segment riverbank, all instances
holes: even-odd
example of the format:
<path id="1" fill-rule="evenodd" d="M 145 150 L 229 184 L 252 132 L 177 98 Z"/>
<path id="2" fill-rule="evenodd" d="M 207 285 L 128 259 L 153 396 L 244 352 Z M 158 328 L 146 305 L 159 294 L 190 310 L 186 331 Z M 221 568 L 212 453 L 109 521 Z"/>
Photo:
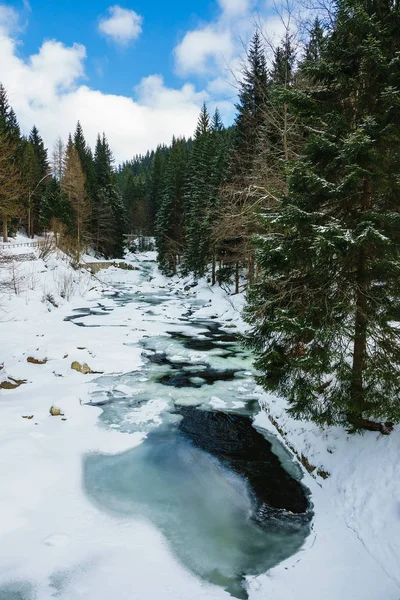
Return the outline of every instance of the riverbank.
<path id="1" fill-rule="evenodd" d="M 73 362 L 86 363 L 91 371 L 119 374 L 135 371 L 144 364 L 137 341 L 158 336 L 197 302 L 196 317 L 221 321 L 229 332 L 244 327 L 239 314 L 244 302 L 243 296 L 229 296 L 219 288 L 212 289 L 204 280 L 193 288 L 190 280 L 167 280 L 157 271 L 154 253 L 127 257 L 132 266 L 147 265 L 139 271 L 124 271 L 115 267 L 97 273 L 97 279 L 73 270 L 58 258 L 28 261 L 19 267 L 19 295 L 11 290 L 2 297 L 2 380 L 27 381 L 15 389 L 0 391 L 0 446 L 3 457 L 0 472 L 5 490 L 0 499 L 0 599 L 42 600 L 57 597 L 66 599 L 105 600 L 109 598 L 216 599 L 229 598 L 225 591 L 197 579 L 176 561 L 158 530 L 141 520 L 105 515 L 90 503 L 82 487 L 82 458 L 88 453 L 99 452 L 112 455 L 140 444 L 145 436 L 139 432 L 124 435 L 117 430 L 97 426 L 101 409 L 86 405 L 94 391 L 96 375 L 80 373 L 70 368 Z M 350 437 L 337 428 L 324 432 L 313 426 L 288 419 L 282 401 L 255 390 L 265 409 L 256 419 L 257 424 L 280 436 L 272 422 L 276 422 L 288 443 L 316 469 L 304 475 L 304 482 L 311 491 L 315 512 L 312 532 L 301 551 L 265 575 L 249 577 L 249 599 L 278 600 L 338 600 L 398 600 L 400 594 L 399 565 L 399 449 L 397 428 L 388 439 L 369 433 L 362 437 Z M 132 294 L 176 294 L 176 301 L 146 311 L 141 304 L 119 305 L 114 292 L 121 286 L 132 286 Z M 86 328 L 62 319 L 87 312 Z M 50 406 L 58 407 L 64 416 L 50 417 Z M 317 474 L 318 469 L 329 474 L 327 480 Z"/>

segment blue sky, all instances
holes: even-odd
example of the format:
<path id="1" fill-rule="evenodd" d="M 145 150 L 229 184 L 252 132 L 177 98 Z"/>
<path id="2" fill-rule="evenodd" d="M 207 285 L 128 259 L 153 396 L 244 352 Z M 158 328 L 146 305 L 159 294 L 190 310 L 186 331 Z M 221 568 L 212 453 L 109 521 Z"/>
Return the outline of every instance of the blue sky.
<path id="1" fill-rule="evenodd" d="M 182 79 L 175 74 L 174 65 L 173 50 L 188 30 L 196 28 L 199 24 L 208 22 L 219 13 L 217 3 L 197 0 L 167 2 L 160 0 L 153 2 L 137 0 L 120 4 L 125 9 L 131 9 L 143 17 L 142 34 L 127 47 L 111 43 L 105 36 L 101 36 L 98 31 L 99 15 L 107 15 L 107 8 L 113 5 L 108 1 L 80 0 L 50 2 L 46 0 L 32 0 L 31 5 L 32 10 L 27 16 L 29 24 L 23 37 L 24 44 L 23 53 L 27 56 L 36 52 L 44 39 L 58 39 L 70 46 L 75 42 L 85 45 L 88 53 L 87 74 L 93 86 L 98 87 L 105 92 L 129 95 L 132 91 L 132 86 L 151 73 L 161 73 L 167 85 L 181 85 Z M 13 3 L 14 7 L 22 7 L 20 3 Z"/>
<path id="2" fill-rule="evenodd" d="M 89 143 L 94 143 L 97 132 L 105 130 L 118 161 L 127 159 L 160 143 L 169 143 L 173 135 L 189 135 L 193 132 L 201 105 L 205 100 L 211 111 L 218 105 L 227 125 L 233 121 L 237 82 L 243 55 L 243 43 L 250 39 L 257 19 L 268 36 L 278 40 L 283 33 L 283 23 L 271 6 L 271 0 L 189 0 L 152 1 L 136 0 L 114 4 L 106 1 L 79 0 L 35 0 L 4 3 L 0 0 L 0 80 L 6 87 L 24 133 L 36 124 L 50 150 L 58 135 L 65 139 L 80 119 Z"/>

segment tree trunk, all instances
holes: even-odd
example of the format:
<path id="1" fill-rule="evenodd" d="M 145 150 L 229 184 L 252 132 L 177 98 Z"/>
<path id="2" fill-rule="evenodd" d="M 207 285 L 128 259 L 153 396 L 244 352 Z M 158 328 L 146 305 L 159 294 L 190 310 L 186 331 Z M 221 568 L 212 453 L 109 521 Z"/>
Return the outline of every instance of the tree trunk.
<path id="1" fill-rule="evenodd" d="M 248 273 L 248 282 L 250 286 L 254 283 L 254 257 L 253 253 L 250 253 L 248 261 L 249 262 Z"/>
<path id="2" fill-rule="evenodd" d="M 239 292 L 239 263 L 236 263 L 235 270 L 235 294 L 238 294 Z"/>
<path id="3" fill-rule="evenodd" d="M 6 216 L 3 216 L 3 241 L 4 243 L 8 243 L 9 242 L 8 235 L 8 221 Z"/>
<path id="4" fill-rule="evenodd" d="M 386 434 L 390 433 L 393 427 L 391 423 L 381 424 L 363 418 L 362 414 L 365 409 L 365 391 L 363 377 L 366 364 L 367 356 L 368 318 L 367 311 L 368 309 L 367 298 L 369 286 L 367 265 L 368 263 L 368 257 L 367 248 L 364 246 L 360 248 L 357 267 L 356 280 L 356 303 L 355 322 L 352 373 L 348 419 L 351 424 L 358 428 L 376 431 Z M 361 211 L 363 212 L 370 209 L 372 205 L 372 183 L 368 176 L 364 182 Z"/>
<path id="5" fill-rule="evenodd" d="M 357 416 L 353 414 L 349 414 L 348 417 L 349 423 L 357 429 L 362 429 L 371 431 L 375 431 L 379 432 L 384 435 L 389 435 L 392 431 L 394 427 L 394 424 L 390 422 L 386 422 L 384 423 L 371 421 Z"/>
<path id="6" fill-rule="evenodd" d="M 367 290 L 368 286 L 366 269 L 367 259 L 365 248 L 361 248 L 358 261 L 356 283 L 357 289 L 355 323 L 354 342 L 352 370 L 351 391 L 351 411 L 360 416 L 364 409 L 364 397 L 363 376 L 366 360 L 367 338 L 367 327 L 368 323 L 367 314 Z"/>
<path id="7" fill-rule="evenodd" d="M 78 251 L 80 251 L 80 236 L 81 238 L 80 231 L 80 224 L 81 226 L 80 217 L 79 206 L 78 204 L 77 217 L 77 237 Z"/>
<path id="8" fill-rule="evenodd" d="M 95 248 L 96 250 L 96 254 L 100 253 L 99 252 L 99 247 L 100 229 L 100 218 L 98 215 L 97 220 L 97 231 Z"/>
<path id="9" fill-rule="evenodd" d="M 288 148 L 288 141 L 287 137 L 288 127 L 288 106 L 286 103 L 284 106 L 284 116 L 283 137 L 283 145 L 284 155 L 285 161 L 288 161 L 288 155 L 289 157 Z"/>
<path id="10" fill-rule="evenodd" d="M 31 194 L 29 191 L 28 209 L 28 226 L 27 230 L 28 238 L 31 238 Z"/>
<path id="11" fill-rule="evenodd" d="M 216 261 L 215 252 L 213 252 L 212 261 L 212 286 L 214 286 L 216 282 Z"/>

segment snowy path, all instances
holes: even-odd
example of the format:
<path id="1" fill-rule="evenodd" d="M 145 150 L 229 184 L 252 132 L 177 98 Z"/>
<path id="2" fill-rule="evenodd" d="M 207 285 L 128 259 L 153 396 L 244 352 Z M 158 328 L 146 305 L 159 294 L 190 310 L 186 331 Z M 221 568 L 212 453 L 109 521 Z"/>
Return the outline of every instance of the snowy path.
<path id="1" fill-rule="evenodd" d="M 101 409 L 84 405 L 98 388 L 92 375 L 85 376 L 70 369 L 73 361 L 85 362 L 95 371 L 119 374 L 131 372 L 144 366 L 139 341 L 162 333 L 179 321 L 195 299 L 204 303 L 195 315 L 202 318 L 218 317 L 230 325 L 239 321 L 238 313 L 220 290 L 213 292 L 204 285 L 184 294 L 181 283 L 167 281 L 149 264 L 145 279 L 140 272 L 109 269 L 102 277 L 111 286 L 132 285 L 132 292 L 168 294 L 179 290 L 179 296 L 155 308 L 136 303 L 118 306 L 113 297 L 113 288 L 102 303 L 113 310 L 84 318 L 93 327 L 80 327 L 63 319 L 72 314 L 72 308 L 96 308 L 99 295 L 98 287 L 86 293 L 85 300 L 74 300 L 50 313 L 38 294 L 10 300 L 7 310 L 7 320 L 1 323 L 3 360 L 7 374 L 29 382 L 15 390 L 0 392 L 0 475 L 3 486 L 0 501 L 0 600 L 7 600 L 106 600 L 110 599 L 193 600 L 230 598 L 221 588 L 201 581 L 177 562 L 160 532 L 148 522 L 106 513 L 90 501 L 82 484 L 83 457 L 89 453 L 116 454 L 140 444 L 145 435 L 139 430 L 128 435 L 99 425 Z M 312 491 L 315 508 L 314 529 L 302 551 L 265 575 L 249 578 L 249 600 L 400 600 L 400 586 L 396 578 L 396 546 L 383 543 L 378 539 L 375 547 L 367 547 L 370 540 L 364 533 L 369 528 L 387 535 L 388 523 L 380 517 L 377 501 L 383 497 L 365 493 L 366 482 L 357 478 L 338 481 L 332 463 L 333 476 L 322 488 L 306 473 L 304 482 Z M 48 415 L 51 404 L 60 407 L 66 420 Z M 259 425 L 273 430 L 265 414 L 258 417 Z M 48 360 L 44 365 L 27 363 L 28 357 Z M 368 510 L 363 512 L 358 504 L 364 500 Z M 387 473 L 388 480 L 398 473 Z M 398 525 L 395 515 L 391 527 Z M 358 484 L 362 491 L 350 487 Z"/>

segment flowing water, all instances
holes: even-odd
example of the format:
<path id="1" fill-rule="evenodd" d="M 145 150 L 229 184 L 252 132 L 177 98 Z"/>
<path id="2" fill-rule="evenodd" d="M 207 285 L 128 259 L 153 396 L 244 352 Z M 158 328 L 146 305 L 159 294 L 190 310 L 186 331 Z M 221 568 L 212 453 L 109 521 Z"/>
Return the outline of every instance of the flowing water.
<path id="1" fill-rule="evenodd" d="M 149 521 L 162 532 L 176 558 L 193 573 L 207 581 L 222 587 L 237 598 L 247 598 L 245 576 L 263 573 L 300 549 L 310 530 L 311 511 L 307 491 L 300 482 L 301 472 L 276 439 L 253 426 L 252 417 L 260 411 L 254 382 L 251 356 L 241 348 L 234 334 L 213 320 L 196 319 L 196 312 L 205 302 L 177 295 L 172 289 L 141 293 L 120 285 L 117 291 L 111 292 L 92 309 L 78 309 L 68 320 L 81 327 L 126 326 L 107 322 L 107 315 L 130 304 L 139 305 L 144 312 L 143 327 L 146 319 L 159 321 L 162 334 L 144 337 L 140 343 L 144 365 L 139 370 L 116 376 L 102 376 L 96 380 L 96 389 L 92 395 L 91 404 L 102 408 L 100 425 L 127 433 L 140 432 L 144 442 L 127 452 L 113 456 L 96 453 L 86 456 L 84 462 L 84 484 L 87 493 L 99 509 L 112 513 Z M 180 319 L 168 319 L 169 309 L 181 305 L 183 314 Z M 151 275 L 152 265 L 142 264 L 144 279 Z"/>

